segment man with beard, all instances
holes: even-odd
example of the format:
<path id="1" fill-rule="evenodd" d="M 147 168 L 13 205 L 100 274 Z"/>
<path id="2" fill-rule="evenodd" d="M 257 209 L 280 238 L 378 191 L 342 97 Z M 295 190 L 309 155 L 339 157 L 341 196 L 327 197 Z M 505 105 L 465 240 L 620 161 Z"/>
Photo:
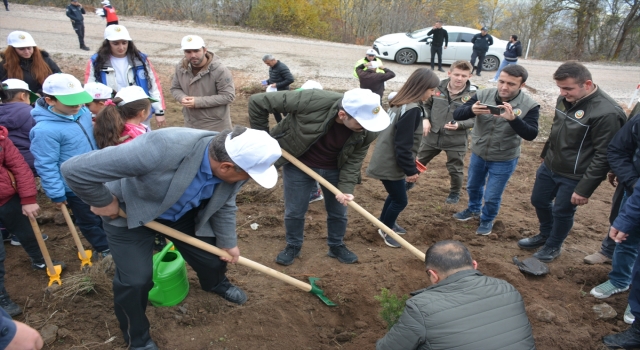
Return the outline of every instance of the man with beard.
<path id="1" fill-rule="evenodd" d="M 203 39 L 195 35 L 187 35 L 182 40 L 181 47 L 185 56 L 177 65 L 170 90 L 175 99 L 183 106 L 183 113 L 185 121 L 185 127 L 214 131 L 220 131 L 232 128 L 229 105 L 235 100 L 235 89 L 231 73 L 222 63 L 219 57 L 212 52 L 207 51 Z"/>

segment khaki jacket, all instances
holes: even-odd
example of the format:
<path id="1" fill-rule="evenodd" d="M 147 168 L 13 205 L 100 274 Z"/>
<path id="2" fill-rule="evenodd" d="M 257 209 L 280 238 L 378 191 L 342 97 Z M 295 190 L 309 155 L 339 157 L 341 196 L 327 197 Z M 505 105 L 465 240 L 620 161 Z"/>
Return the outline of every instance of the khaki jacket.
<path id="1" fill-rule="evenodd" d="M 216 131 L 221 131 L 232 127 L 230 115 L 230 104 L 235 100 L 235 89 L 231 72 L 221 63 L 219 57 L 208 51 L 206 55 L 209 63 L 194 76 L 191 69 L 191 65 L 184 58 L 177 64 L 173 78 L 170 90 L 174 98 L 179 102 L 186 96 L 195 97 L 195 108 L 182 108 L 185 122 L 183 126 L 198 129 Z"/>

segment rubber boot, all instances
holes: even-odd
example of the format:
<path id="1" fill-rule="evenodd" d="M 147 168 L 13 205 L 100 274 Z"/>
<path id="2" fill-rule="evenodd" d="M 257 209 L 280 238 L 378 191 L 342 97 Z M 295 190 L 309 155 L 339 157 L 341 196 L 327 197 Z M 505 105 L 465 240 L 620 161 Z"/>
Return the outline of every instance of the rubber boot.
<path id="1" fill-rule="evenodd" d="M 640 322 L 634 322 L 629 329 L 623 332 L 615 334 L 610 335 L 603 337 L 603 341 L 604 345 L 611 349 L 631 349 L 640 348 Z"/>

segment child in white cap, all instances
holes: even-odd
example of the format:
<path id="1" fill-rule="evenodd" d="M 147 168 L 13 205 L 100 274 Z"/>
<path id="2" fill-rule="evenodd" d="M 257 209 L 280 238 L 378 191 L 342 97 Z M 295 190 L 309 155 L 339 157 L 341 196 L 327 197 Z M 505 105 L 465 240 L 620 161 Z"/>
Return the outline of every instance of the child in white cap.
<path id="1" fill-rule="evenodd" d="M 91 212 L 90 207 L 77 197 L 65 182 L 60 171 L 61 164 L 75 156 L 98 149 L 93 134 L 93 129 L 90 111 L 83 105 L 92 101 L 92 96 L 84 90 L 79 80 L 69 74 L 60 73 L 51 75 L 43 83 L 43 97 L 37 100 L 35 106 L 31 113 L 37 124 L 30 130 L 31 151 L 35 158 L 34 164 L 41 181 L 42 187 L 46 195 L 60 208 L 64 203 L 72 210 L 80 230 L 87 240 L 100 255 L 105 256 L 109 254 L 109 249 L 101 218 Z"/>
<path id="2" fill-rule="evenodd" d="M 86 107 L 91 111 L 92 115 L 92 119 L 94 122 L 97 115 L 105 106 L 106 101 L 112 98 L 114 91 L 109 87 L 101 83 L 95 82 L 86 83 L 84 87 L 85 91 L 90 94 L 93 99 L 93 101 L 86 104 Z"/>
<path id="3" fill-rule="evenodd" d="M 142 123 L 148 115 L 151 107 L 151 102 L 157 102 L 157 100 L 151 98 L 145 93 L 143 89 L 137 86 L 131 86 L 122 89 L 117 93 L 113 100 L 106 100 L 104 109 L 100 111 L 95 120 L 94 135 L 99 148 L 103 148 L 128 142 L 150 130 Z"/>

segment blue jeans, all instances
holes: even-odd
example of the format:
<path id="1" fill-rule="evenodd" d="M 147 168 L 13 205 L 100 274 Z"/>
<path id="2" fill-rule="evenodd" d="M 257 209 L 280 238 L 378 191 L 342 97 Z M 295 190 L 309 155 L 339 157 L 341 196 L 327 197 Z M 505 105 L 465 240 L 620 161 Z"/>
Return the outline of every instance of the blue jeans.
<path id="1" fill-rule="evenodd" d="M 616 244 L 612 259 L 612 269 L 609 274 L 609 279 L 613 285 L 619 288 L 627 287 L 631 283 L 632 271 L 634 264 L 638 255 L 638 250 L 640 242 L 640 230 L 637 229 L 633 232 L 628 232 L 629 235 L 627 239 L 618 244 Z M 624 206 L 628 198 L 626 191 L 620 205 L 621 209 Z"/>
<path id="2" fill-rule="evenodd" d="M 407 192 L 405 182 L 405 179 L 400 180 L 381 180 L 388 194 L 388 196 L 385 201 L 383 207 L 380 217 L 380 220 L 388 227 L 392 229 L 399 215 L 408 204 Z"/>
<path id="3" fill-rule="evenodd" d="M 574 220 L 574 216 L 577 206 L 571 204 L 571 197 L 579 181 L 552 173 L 543 163 L 537 170 L 536 177 L 531 196 L 531 203 L 535 208 L 540 224 L 539 228 L 541 236 L 547 238 L 545 245 L 552 248 L 557 248 L 561 247 L 573 225 Z"/>
<path id="4" fill-rule="evenodd" d="M 628 302 L 630 306 L 631 312 L 637 320 L 640 320 L 640 254 L 638 254 L 635 260 L 633 267 L 631 284 Z M 627 240 L 633 235 L 639 235 L 640 233 L 637 229 L 634 233 L 629 233 Z"/>
<path id="5" fill-rule="evenodd" d="M 285 164 L 282 169 L 284 188 L 285 214 L 286 243 L 299 247 L 303 245 L 304 233 L 305 215 L 309 205 L 309 194 L 316 185 L 315 180 L 292 164 Z M 328 232 L 327 243 L 330 246 L 338 246 L 343 244 L 343 239 L 346 232 L 347 222 L 347 208 L 338 202 L 328 189 L 321 185 L 322 192 L 327 194 L 324 199 L 325 208 L 327 212 L 327 228 Z M 323 169 L 313 168 L 311 169 L 317 173 L 333 185 L 338 186 L 340 170 L 338 169 L 327 170 Z"/>
<path id="6" fill-rule="evenodd" d="M 501 72 L 506 66 L 511 65 L 517 64 L 517 60 L 515 61 L 509 61 L 505 59 L 503 59 L 493 79 L 497 81 Z"/>
<path id="7" fill-rule="evenodd" d="M 105 231 L 103 230 L 102 219 L 90 210 L 90 206 L 82 201 L 79 197 L 67 195 L 67 205 L 72 211 L 74 215 L 75 221 L 83 235 L 92 246 L 95 251 L 100 252 L 109 249 L 108 243 Z"/>
<path id="8" fill-rule="evenodd" d="M 486 161 L 472 152 L 469 164 L 467 190 L 469 198 L 468 209 L 475 213 L 482 211 L 480 218 L 483 221 L 488 221 L 493 222 L 499 211 L 501 202 L 502 195 L 509 179 L 515 170 L 518 162 L 518 158 L 507 161 Z"/>

